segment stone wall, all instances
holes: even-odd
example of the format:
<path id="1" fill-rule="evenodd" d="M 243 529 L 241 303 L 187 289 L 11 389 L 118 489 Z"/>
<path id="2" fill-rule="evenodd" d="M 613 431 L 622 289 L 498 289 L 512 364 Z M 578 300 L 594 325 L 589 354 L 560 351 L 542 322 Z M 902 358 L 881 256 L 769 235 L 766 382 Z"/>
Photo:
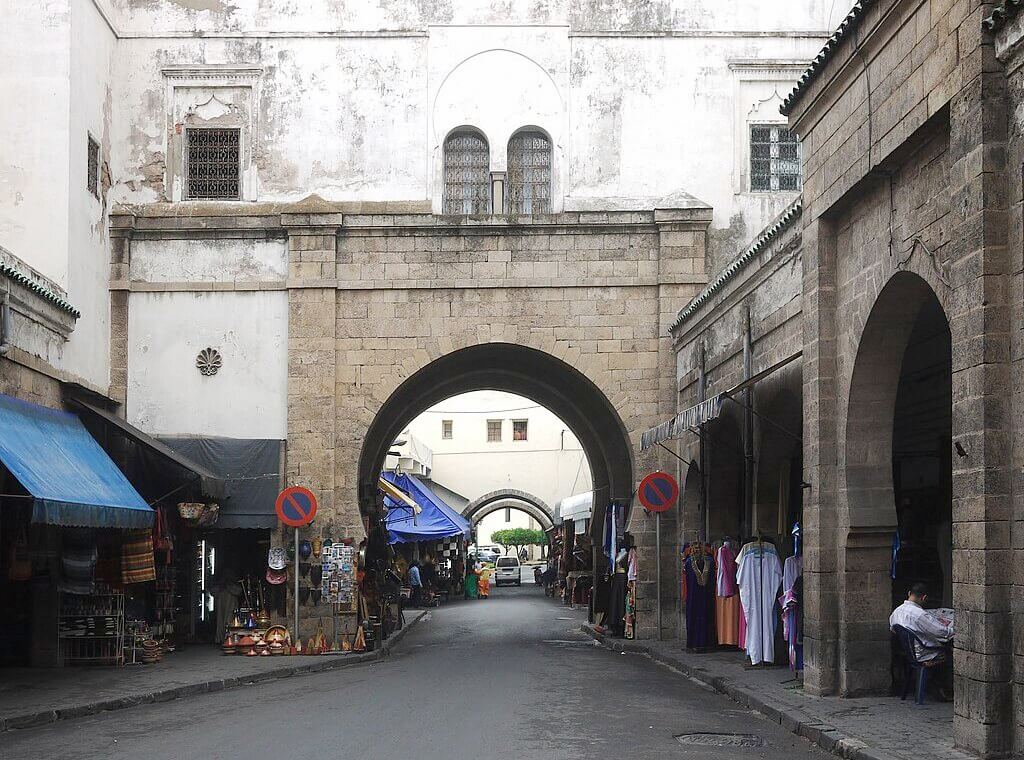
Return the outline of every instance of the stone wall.
<path id="1" fill-rule="evenodd" d="M 751 351 L 750 374 L 757 373 L 794 355 L 802 349 L 800 244 L 801 240 L 800 209 L 796 204 L 766 230 L 725 269 L 732 274 L 718 277 L 675 320 L 672 330 L 678 389 L 678 411 L 688 408 L 700 401 L 700 379 L 702 362 L 706 386 L 705 399 L 733 387 L 744 381 L 744 344 L 749 322 Z M 700 437 L 687 431 L 675 445 L 681 458 L 695 467 L 677 463 L 679 480 L 695 493 L 684 493 L 677 534 L 673 538 L 679 547 L 706 533 L 699 504 L 707 502 L 707 539 L 717 541 L 728 535 L 739 540 L 738 526 L 744 515 L 743 494 L 744 409 L 731 401 L 725 401 L 720 418 L 708 424 L 702 461 Z M 776 533 L 780 478 L 789 464 L 781 461 L 798 451 L 798 441 L 754 415 L 751 426 L 751 453 L 754 461 L 751 503 L 758 522 L 752 528 L 770 536 Z M 755 384 L 749 396 L 752 409 L 797 436 L 800 432 L 800 364 L 797 360 Z M 676 564 L 675 577 L 681 572 L 681 564 Z M 706 475 L 699 473 L 702 462 Z"/>
<path id="2" fill-rule="evenodd" d="M 889 682 L 881 661 L 888 653 L 886 548 L 895 519 L 887 460 L 891 437 L 864 409 L 883 409 L 894 389 L 891 381 L 918 304 L 934 295 L 950 322 L 953 356 L 953 437 L 969 454 L 953 460 L 953 566 L 972 570 L 954 575 L 953 597 L 957 615 L 955 732 L 957 744 L 990 757 L 1007 753 L 1011 744 L 1009 522 L 1010 468 L 1010 292 L 1007 261 L 1006 78 L 981 27 L 988 4 L 973 1 L 889 2 L 871 3 L 847 28 L 791 109 L 791 124 L 803 140 L 805 163 L 803 256 L 805 477 L 812 485 L 805 502 L 808 552 L 805 557 L 807 690 L 813 693 L 878 691 Z"/>

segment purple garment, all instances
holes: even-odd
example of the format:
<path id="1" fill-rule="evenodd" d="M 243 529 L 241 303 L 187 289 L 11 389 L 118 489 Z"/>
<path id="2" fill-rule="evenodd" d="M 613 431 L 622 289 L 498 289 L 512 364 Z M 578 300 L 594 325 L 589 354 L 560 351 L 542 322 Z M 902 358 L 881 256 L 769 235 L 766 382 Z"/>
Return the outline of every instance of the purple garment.
<path id="1" fill-rule="evenodd" d="M 719 550 L 717 560 L 718 564 L 717 571 L 717 597 L 730 597 L 738 594 L 738 588 L 736 580 L 736 553 L 729 544 L 725 542 Z"/>
<path id="2" fill-rule="evenodd" d="M 715 645 L 715 637 L 713 633 L 715 622 L 714 601 L 716 585 L 713 556 L 706 556 L 709 570 L 706 582 L 702 585 L 698 580 L 693 564 L 693 557 L 687 557 L 684 562 L 686 589 L 685 613 L 686 619 L 687 647 L 697 649 Z"/>

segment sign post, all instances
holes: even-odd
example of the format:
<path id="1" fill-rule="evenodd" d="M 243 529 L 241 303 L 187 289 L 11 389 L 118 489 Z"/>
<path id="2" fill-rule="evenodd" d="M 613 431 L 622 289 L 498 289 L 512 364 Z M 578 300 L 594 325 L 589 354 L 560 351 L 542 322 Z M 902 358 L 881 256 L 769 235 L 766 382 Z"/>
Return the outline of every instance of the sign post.
<path id="1" fill-rule="evenodd" d="M 658 640 L 662 639 L 661 550 L 661 513 L 670 509 L 678 497 L 679 489 L 676 479 L 668 473 L 657 471 L 646 476 L 641 482 L 637 490 L 638 498 L 645 509 L 656 514 L 656 580 Z"/>
<path id="2" fill-rule="evenodd" d="M 294 581 L 294 643 L 298 645 L 301 641 L 299 627 L 299 529 L 303 526 L 309 525 L 314 519 L 317 509 L 317 501 L 315 496 L 309 489 L 298 486 L 292 486 L 281 491 L 275 502 L 275 510 L 279 519 L 283 524 L 294 528 L 294 557 L 293 561 Z"/>

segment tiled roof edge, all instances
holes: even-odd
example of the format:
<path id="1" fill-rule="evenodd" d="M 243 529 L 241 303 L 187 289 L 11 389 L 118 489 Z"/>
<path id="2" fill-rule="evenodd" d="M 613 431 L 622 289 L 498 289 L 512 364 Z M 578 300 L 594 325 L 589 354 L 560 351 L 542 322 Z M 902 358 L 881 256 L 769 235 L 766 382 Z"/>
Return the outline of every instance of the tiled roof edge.
<path id="1" fill-rule="evenodd" d="M 740 271 L 798 219 L 802 213 L 802 197 L 799 197 L 776 218 L 755 240 L 746 250 L 722 271 L 719 275 L 678 314 L 670 329 L 674 330 L 691 316 L 728 282 L 736 276 Z"/>
<path id="2" fill-rule="evenodd" d="M 991 14 L 982 21 L 982 26 L 984 30 L 993 33 L 1000 31 L 1010 21 L 1017 16 L 1024 6 L 1024 0 L 1002 0 L 1004 1 L 995 6 Z"/>
<path id="3" fill-rule="evenodd" d="M 801 76 L 794 88 L 784 101 L 780 108 L 780 112 L 784 115 L 789 116 L 799 101 L 809 88 L 841 44 L 859 25 L 869 8 L 874 4 L 876 0 L 858 0 L 838 28 L 831 36 L 809 66 Z M 1018 3 L 1024 0 L 1011 0 Z"/>
<path id="4" fill-rule="evenodd" d="M 81 312 L 60 296 L 37 282 L 18 269 L 4 262 L 0 262 L 0 274 L 16 282 L 35 293 L 61 310 L 71 315 L 77 319 L 81 316 Z"/>

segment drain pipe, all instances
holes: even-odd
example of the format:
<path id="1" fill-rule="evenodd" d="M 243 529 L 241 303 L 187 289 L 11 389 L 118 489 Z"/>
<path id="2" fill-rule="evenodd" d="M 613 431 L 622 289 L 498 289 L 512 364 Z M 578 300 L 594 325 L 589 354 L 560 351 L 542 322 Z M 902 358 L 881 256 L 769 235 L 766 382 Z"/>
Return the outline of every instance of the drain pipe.
<path id="1" fill-rule="evenodd" d="M 11 347 L 10 338 L 10 297 L 9 292 L 4 293 L 2 303 L 0 303 L 0 357 L 6 356 Z"/>

